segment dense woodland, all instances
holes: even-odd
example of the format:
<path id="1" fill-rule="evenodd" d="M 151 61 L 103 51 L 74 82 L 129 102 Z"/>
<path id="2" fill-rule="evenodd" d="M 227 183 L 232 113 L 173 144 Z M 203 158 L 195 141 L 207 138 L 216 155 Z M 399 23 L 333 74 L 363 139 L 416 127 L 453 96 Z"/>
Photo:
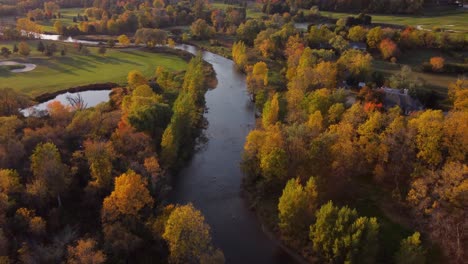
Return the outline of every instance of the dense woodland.
<path id="1" fill-rule="evenodd" d="M 84 7 L 84 14 L 77 14 L 67 26 L 58 20 L 52 25 L 57 33 L 65 35 L 109 35 L 108 41 L 100 46 L 101 56 L 110 48 L 143 45 L 153 52 L 156 45 L 174 47 L 175 41 L 197 45 L 233 58 L 238 70 L 246 74 L 247 88 L 258 114 L 257 124 L 247 137 L 241 166 L 245 176 L 243 183 L 246 198 L 261 220 L 282 243 L 305 261 L 320 263 L 463 263 L 467 257 L 468 129 L 468 81 L 463 77 L 467 72 L 468 37 L 466 33 L 372 25 L 372 17 L 364 14 L 335 21 L 322 16 L 319 10 L 395 13 L 418 13 L 427 1 L 260 1 L 262 17 L 247 19 L 247 3 L 234 1 L 235 6 L 217 10 L 205 1 L 111 1 L 107 0 L 19 1 L 1 0 L 0 15 L 16 15 L 15 24 L 1 28 L 0 39 L 18 42 L 14 49 L 1 48 L 1 56 L 28 56 L 33 47 L 52 58 L 51 45 L 28 47 L 27 40 L 35 35 L 20 32 L 43 32 L 42 22 L 61 18 L 61 8 Z M 213 70 L 200 56 L 194 56 L 185 72 L 173 72 L 158 66 L 151 79 L 137 71 L 129 71 L 126 85 L 113 89 L 109 102 L 88 109 L 79 98 L 70 98 L 70 107 L 55 102 L 48 105 L 47 111 L 26 117 L 18 111 L 32 104 L 31 99 L 9 87 L 0 90 L 0 263 L 224 263 L 223 252 L 212 245 L 209 227 L 200 211 L 190 205 L 172 205 L 167 203 L 172 178 L 191 156 L 204 125 L 205 93 L 212 80 Z M 373 68 L 374 60 L 398 64 L 401 58 L 417 50 L 436 52 L 445 56 L 435 56 L 419 65 L 423 73 L 460 77 L 442 93 L 426 88 L 427 84 L 406 64 L 396 73 L 387 76 Z M 422 103 L 426 109 L 408 111 L 398 106 L 385 106 L 385 91 L 380 87 L 391 87 Z M 313 21 L 306 31 L 296 28 L 294 22 Z M 169 28 L 184 25 L 188 30 Z M 80 44 L 77 49 L 89 50 Z"/>

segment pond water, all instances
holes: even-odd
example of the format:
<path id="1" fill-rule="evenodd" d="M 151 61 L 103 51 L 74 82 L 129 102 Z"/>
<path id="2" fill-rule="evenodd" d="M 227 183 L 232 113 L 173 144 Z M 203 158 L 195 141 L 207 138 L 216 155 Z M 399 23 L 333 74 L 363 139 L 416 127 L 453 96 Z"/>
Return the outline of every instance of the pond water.
<path id="1" fill-rule="evenodd" d="M 58 101 L 65 105 L 71 105 L 67 99 L 69 97 L 75 98 L 79 95 L 83 100 L 85 107 L 94 107 L 100 103 L 109 101 L 109 95 L 112 90 L 99 90 L 97 91 L 86 91 L 74 93 L 69 93 L 69 92 L 58 95 L 54 98 L 45 102 L 38 104 L 30 108 L 22 110 L 23 115 L 28 116 L 46 110 L 48 104 L 54 101 Z"/>

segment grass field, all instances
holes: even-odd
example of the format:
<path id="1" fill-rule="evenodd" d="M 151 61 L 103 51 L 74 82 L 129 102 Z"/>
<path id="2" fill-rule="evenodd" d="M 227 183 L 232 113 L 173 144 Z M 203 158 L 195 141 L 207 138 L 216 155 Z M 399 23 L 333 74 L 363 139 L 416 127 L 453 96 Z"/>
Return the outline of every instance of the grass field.
<path id="1" fill-rule="evenodd" d="M 187 63 L 179 57 L 163 54 L 146 52 L 136 49 L 116 50 L 118 49 L 108 50 L 105 56 L 101 55 L 97 55 L 97 48 L 90 48 L 91 55 L 85 56 L 76 54 L 72 45 L 67 46 L 68 52 L 66 56 L 62 57 L 58 52 L 51 58 L 43 56 L 38 52 L 34 50 L 29 58 L 13 57 L 7 59 L 19 62 L 24 62 L 36 64 L 37 68 L 31 72 L 21 73 L 12 73 L 6 72 L 0 73 L 0 88 L 10 87 L 31 96 L 36 96 L 48 92 L 52 92 L 65 89 L 70 87 L 95 83 L 110 82 L 125 83 L 128 72 L 132 70 L 138 70 L 145 74 L 148 78 L 154 75 L 155 70 L 157 66 L 162 66 L 167 69 L 177 71 L 186 69 Z M 4 43 L 0 42 L 0 47 L 5 46 L 11 47 L 12 43 Z M 36 44 L 31 41 L 31 48 L 35 49 Z"/>
<path id="2" fill-rule="evenodd" d="M 393 24 L 405 26 L 409 25 L 415 27 L 419 26 L 424 29 L 432 30 L 434 27 L 438 27 L 442 29 L 464 32 L 468 32 L 468 10 L 446 10 L 444 11 L 435 11 L 427 12 L 423 15 L 391 15 L 371 14 L 373 23 L 380 23 Z M 324 16 L 330 16 L 333 18 L 340 18 L 347 17 L 351 15 L 357 15 L 357 13 L 342 13 L 321 11 L 320 13 Z"/>
<path id="3" fill-rule="evenodd" d="M 49 32 L 53 32 L 57 33 L 53 26 L 56 21 L 61 21 L 64 26 L 79 25 L 79 21 L 76 23 L 73 22 L 73 17 L 77 16 L 78 14 L 83 15 L 84 15 L 84 9 L 80 8 L 63 8 L 65 9 L 60 9 L 60 12 L 62 16 L 62 18 L 58 19 L 53 19 L 41 21 L 38 22 L 38 24 L 42 25 L 44 31 Z M 89 18 L 89 21 L 93 21 L 95 19 Z"/>
<path id="4" fill-rule="evenodd" d="M 247 7 L 247 18 L 259 18 L 265 15 L 266 14 L 262 13 L 258 6 L 254 3 L 250 3 Z M 234 5 L 216 2 L 212 3 L 211 2 L 212 7 L 219 9 L 223 9 L 224 10 L 228 7 L 239 7 L 238 5 Z"/>
<path id="5" fill-rule="evenodd" d="M 448 85 L 456 81 L 460 77 L 455 74 L 438 74 L 421 72 L 421 64 L 424 62 L 428 62 L 431 57 L 440 56 L 444 58 L 446 62 L 457 63 L 463 63 L 463 58 L 468 55 L 465 53 L 456 54 L 456 57 L 451 54 L 444 53 L 440 51 L 424 49 L 425 50 L 413 50 L 401 55 L 398 62 L 394 64 L 390 62 L 376 59 L 373 62 L 373 69 L 382 73 L 387 77 L 392 75 L 398 73 L 403 65 L 407 65 L 411 67 L 415 75 L 422 80 L 424 84 L 422 88 L 428 90 L 434 90 L 437 94 L 443 98 L 447 98 Z"/>

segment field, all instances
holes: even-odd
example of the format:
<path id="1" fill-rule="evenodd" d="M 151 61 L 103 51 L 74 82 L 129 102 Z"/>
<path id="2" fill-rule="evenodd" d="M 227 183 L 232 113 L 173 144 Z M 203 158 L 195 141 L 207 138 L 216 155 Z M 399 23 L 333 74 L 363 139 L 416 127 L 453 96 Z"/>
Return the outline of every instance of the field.
<path id="1" fill-rule="evenodd" d="M 459 76 L 455 74 L 442 74 L 426 73 L 421 71 L 421 64 L 424 62 L 428 62 L 431 57 L 440 56 L 444 58 L 446 62 L 457 63 L 461 63 L 463 62 L 462 58 L 467 56 L 467 53 L 449 54 L 436 50 L 423 49 L 425 50 L 413 50 L 401 55 L 399 60 L 396 64 L 389 62 L 376 59 L 373 62 L 373 69 L 383 73 L 386 77 L 398 73 L 403 65 L 407 65 L 411 67 L 415 75 L 422 80 L 424 84 L 422 88 L 428 90 L 433 90 L 442 98 L 447 98 L 448 84 L 455 82 Z"/>
<path id="2" fill-rule="evenodd" d="M 265 15 L 266 14 L 262 13 L 260 7 L 255 3 L 249 3 L 247 7 L 247 18 L 259 18 Z M 225 10 L 228 7 L 239 7 L 238 5 L 234 5 L 216 2 L 212 3 L 211 2 L 212 7 Z"/>
<path id="3" fill-rule="evenodd" d="M 75 86 L 97 83 L 110 82 L 125 83 L 127 74 L 131 70 L 138 70 L 145 74 L 148 78 L 154 75 L 155 70 L 157 66 L 162 66 L 170 70 L 178 71 L 186 69 L 187 63 L 181 58 L 171 55 L 147 52 L 137 49 L 127 49 L 123 50 L 113 49 L 108 49 L 104 56 L 97 54 L 97 48 L 90 48 L 91 54 L 86 56 L 75 53 L 73 45 L 67 45 L 67 55 L 63 57 L 58 52 L 51 58 L 44 56 L 35 50 L 36 43 L 30 41 L 30 46 L 34 50 L 29 58 L 12 57 L 8 59 L 19 62 L 32 63 L 37 65 L 36 69 L 30 72 L 22 73 L 16 73 L 4 72 L 0 73 L 0 88 L 10 87 L 31 96 L 36 96 L 47 92 L 51 92 L 60 90 Z M 11 47 L 12 43 L 0 43 L 0 47 L 5 46 Z M 62 44 L 59 44 L 60 50 Z"/>
<path id="4" fill-rule="evenodd" d="M 60 12 L 62 16 L 62 18 L 58 19 L 53 19 L 41 21 L 38 22 L 38 24 L 42 25 L 45 32 L 52 32 L 57 33 L 53 26 L 56 21 L 61 21 L 62 25 L 67 26 L 75 25 L 79 25 L 79 21 L 76 23 L 73 22 L 73 17 L 77 16 L 78 14 L 83 15 L 84 15 L 84 9 L 80 8 L 65 8 L 60 10 Z M 89 17 L 89 21 L 93 21 L 93 19 Z"/>
<path id="5" fill-rule="evenodd" d="M 373 23 L 382 23 L 406 26 L 408 25 L 425 29 L 431 30 L 435 27 L 443 29 L 464 32 L 468 32 L 468 10 L 440 10 L 438 11 L 428 11 L 423 15 L 420 16 L 416 15 L 397 15 L 371 14 Z M 320 13 L 324 16 L 335 18 L 340 18 L 347 17 L 351 15 L 358 15 L 355 13 L 342 13 L 321 11 Z"/>

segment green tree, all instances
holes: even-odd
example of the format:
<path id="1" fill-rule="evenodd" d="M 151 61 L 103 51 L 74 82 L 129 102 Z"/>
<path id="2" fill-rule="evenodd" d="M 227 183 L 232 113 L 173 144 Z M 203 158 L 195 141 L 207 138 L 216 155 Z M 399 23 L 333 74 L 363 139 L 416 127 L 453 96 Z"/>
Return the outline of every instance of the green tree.
<path id="1" fill-rule="evenodd" d="M 375 257 L 377 252 L 379 225 L 376 218 L 359 217 L 356 210 L 346 207 L 338 208 L 330 201 L 319 209 L 316 214 L 316 223 L 310 226 L 310 238 L 313 243 L 313 249 L 320 254 L 320 256 L 324 261 L 332 263 L 375 263 Z"/>
<path id="2" fill-rule="evenodd" d="M 205 255 L 210 252 L 214 252 L 211 241 L 210 228 L 206 222 L 204 217 L 201 212 L 194 208 L 192 204 L 187 204 L 189 205 L 177 206 L 171 213 L 165 225 L 163 237 L 168 243 L 170 252 L 170 262 L 175 263 L 201 262 Z"/>
<path id="3" fill-rule="evenodd" d="M 61 194 L 64 193 L 68 186 L 70 180 L 68 175 L 67 168 L 62 162 L 59 151 L 53 143 L 39 143 L 36 147 L 31 157 L 31 170 L 35 180 L 47 188 L 47 193 L 51 196 L 57 197 L 58 204 L 61 206 Z"/>
<path id="4" fill-rule="evenodd" d="M 348 34 L 348 39 L 355 42 L 361 42 L 365 40 L 366 38 L 367 32 L 365 28 L 361 26 L 355 26 L 351 28 L 350 27 Z"/>
<path id="5" fill-rule="evenodd" d="M 84 141 L 85 155 L 88 162 L 93 180 L 92 185 L 102 188 L 107 189 L 111 186 L 112 174 L 112 169 L 113 149 L 111 144 L 103 142 Z"/>
<path id="6" fill-rule="evenodd" d="M 267 101 L 264 107 L 262 117 L 262 122 L 264 127 L 269 127 L 267 126 L 273 125 L 278 121 L 279 117 L 279 106 L 278 93 L 275 93 L 272 98 L 271 100 Z"/>
<path id="7" fill-rule="evenodd" d="M 287 183 L 279 200 L 278 206 L 279 218 L 279 226 L 284 237 L 289 241 L 303 243 L 307 237 L 307 228 L 313 220 L 313 214 L 317 206 L 317 188 L 315 180 L 312 176 L 308 181 L 305 187 L 302 186 L 299 179 L 290 179 Z"/>
<path id="8" fill-rule="evenodd" d="M 395 264 L 426 264 L 426 252 L 421 244 L 420 236 L 420 232 L 416 232 L 407 238 L 402 240 L 400 244 L 400 247 L 398 251 L 395 256 Z"/>

